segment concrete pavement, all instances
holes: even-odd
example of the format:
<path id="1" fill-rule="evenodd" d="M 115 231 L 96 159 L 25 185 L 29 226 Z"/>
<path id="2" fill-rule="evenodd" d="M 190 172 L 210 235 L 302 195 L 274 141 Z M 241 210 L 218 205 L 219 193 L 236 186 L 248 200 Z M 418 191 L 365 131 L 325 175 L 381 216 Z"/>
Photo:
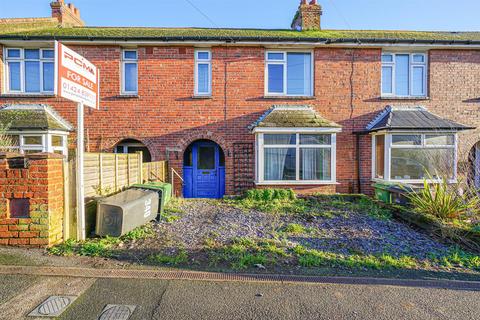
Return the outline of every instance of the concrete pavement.
<path id="1" fill-rule="evenodd" d="M 456 285 L 456 290 L 414 286 L 368 284 L 253 282 L 225 281 L 165 280 L 138 278 L 134 279 L 118 278 L 102 278 L 17 275 L 1 275 L 0 276 L 0 319 L 10 320 L 19 319 L 31 319 L 24 316 L 50 295 L 74 295 L 80 297 L 62 314 L 61 319 L 83 320 L 98 319 L 104 307 L 109 304 L 136 305 L 136 309 L 130 319 L 153 319 L 157 320 L 188 319 L 226 319 L 230 320 L 243 319 L 414 319 L 480 319 L 480 291 L 475 290 L 474 286 L 464 287 Z"/>

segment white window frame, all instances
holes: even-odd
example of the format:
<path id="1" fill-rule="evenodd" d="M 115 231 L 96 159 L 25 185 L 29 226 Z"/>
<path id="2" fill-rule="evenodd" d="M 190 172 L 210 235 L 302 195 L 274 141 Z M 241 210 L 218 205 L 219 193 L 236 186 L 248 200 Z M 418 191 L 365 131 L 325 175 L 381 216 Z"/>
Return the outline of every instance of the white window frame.
<path id="1" fill-rule="evenodd" d="M 50 130 L 45 132 L 33 131 L 8 131 L 7 134 L 10 135 L 14 135 L 19 137 L 19 146 L 12 146 L 12 148 L 18 149 L 21 154 L 25 154 L 25 151 L 30 151 L 49 152 L 53 153 L 56 151 L 61 151 L 64 156 L 68 156 L 68 133 L 61 131 Z M 29 136 L 41 137 L 42 141 L 42 145 L 32 145 L 24 144 L 24 137 L 31 137 Z M 63 140 L 62 141 L 63 147 L 56 147 L 52 145 L 52 136 L 61 136 Z"/>
<path id="2" fill-rule="evenodd" d="M 256 179 L 255 183 L 258 185 L 326 185 L 337 184 L 336 179 L 336 134 L 341 131 L 341 129 L 323 128 L 316 128 L 292 130 L 292 128 L 261 128 L 261 130 L 253 130 L 256 135 L 255 162 L 256 163 L 255 170 Z M 295 148 L 296 152 L 296 180 L 282 180 L 276 181 L 264 179 L 264 148 Z M 300 149 L 302 148 L 331 149 L 331 180 L 300 180 Z M 264 134 L 296 134 L 296 144 L 284 145 L 264 145 Z M 320 145 L 316 144 L 312 145 L 301 145 L 299 134 L 320 134 L 331 135 L 331 145 Z"/>
<path id="3" fill-rule="evenodd" d="M 55 57 L 51 58 L 43 58 L 43 51 L 47 50 L 54 51 L 54 48 L 32 48 L 10 47 L 4 47 L 3 53 L 4 61 L 4 84 L 3 92 L 10 94 L 33 95 L 53 95 L 54 93 L 56 84 L 54 78 L 53 90 L 49 91 L 44 91 L 44 84 L 43 73 L 44 63 L 49 62 L 55 63 Z M 25 61 L 38 61 L 40 65 L 39 67 L 40 77 L 39 84 L 40 90 L 36 92 L 25 92 L 26 85 L 25 80 Z M 10 77 L 9 62 L 20 62 L 20 90 L 10 90 Z M 28 49 L 39 50 L 39 59 L 26 59 L 24 50 Z M 20 50 L 20 58 L 8 58 L 8 50 Z"/>
<path id="4" fill-rule="evenodd" d="M 299 97 L 313 97 L 314 93 L 315 74 L 314 73 L 314 54 L 313 50 L 267 50 L 265 53 L 265 71 L 264 92 L 265 96 L 276 96 Z M 299 53 L 310 54 L 311 60 L 311 80 L 310 92 L 306 94 L 288 94 L 287 81 L 287 53 Z M 273 92 L 269 92 L 269 73 L 268 69 L 269 65 L 283 65 L 283 93 Z M 283 60 L 269 60 L 267 55 L 272 54 L 279 53 L 284 54 Z"/>
<path id="5" fill-rule="evenodd" d="M 124 95 L 138 95 L 139 85 L 139 63 L 138 50 L 136 49 L 130 49 L 126 48 L 128 49 L 122 49 L 121 70 L 121 94 Z M 136 86 L 137 90 L 133 91 L 127 91 L 125 87 L 126 87 L 126 74 L 125 72 L 126 68 L 126 64 L 132 64 L 135 63 L 137 68 L 137 73 Z M 135 52 L 136 54 L 136 59 L 128 58 L 124 57 L 126 52 Z"/>
<path id="6" fill-rule="evenodd" d="M 423 52 L 394 52 L 386 51 L 382 52 L 381 61 L 382 66 L 381 71 L 381 97 L 397 97 L 401 98 L 410 97 L 418 98 L 427 97 L 428 85 L 428 57 L 427 53 Z M 409 55 L 409 95 L 400 95 L 396 93 L 396 55 Z M 413 69 L 419 67 L 423 67 L 423 94 L 419 95 L 413 95 Z M 391 67 L 392 71 L 392 93 L 384 93 L 383 86 L 383 67 Z M 413 58 L 418 55 L 423 56 L 425 62 L 414 62 Z M 392 56 L 392 62 L 383 62 L 383 56 L 387 55 Z"/>
<path id="7" fill-rule="evenodd" d="M 372 134 L 372 164 L 371 169 L 373 181 L 383 181 L 395 183 L 401 183 L 420 184 L 426 180 L 421 179 L 392 179 L 391 174 L 391 150 L 394 149 L 454 149 L 454 156 L 453 179 L 448 180 L 449 183 L 457 183 L 458 149 L 458 134 L 454 131 L 430 131 L 432 132 L 424 131 L 420 132 L 398 131 L 391 132 L 381 131 L 376 133 Z M 376 137 L 381 135 L 385 136 L 384 157 L 384 178 L 376 178 Z M 392 137 L 396 135 L 421 135 L 421 145 L 392 145 Z M 430 135 L 450 135 L 454 136 L 454 145 L 427 145 L 426 142 L 425 137 Z M 437 183 L 441 181 L 438 179 L 426 179 L 427 183 Z"/>
<path id="8" fill-rule="evenodd" d="M 194 95 L 197 96 L 211 96 L 212 94 L 212 54 L 210 49 L 196 49 L 194 55 L 195 53 L 195 61 L 194 80 L 195 84 L 194 85 Z M 207 64 L 208 66 L 209 81 L 208 84 L 208 92 L 199 92 L 199 74 L 198 69 L 200 64 Z M 199 53 L 208 53 L 208 59 L 201 59 L 198 57 Z"/>

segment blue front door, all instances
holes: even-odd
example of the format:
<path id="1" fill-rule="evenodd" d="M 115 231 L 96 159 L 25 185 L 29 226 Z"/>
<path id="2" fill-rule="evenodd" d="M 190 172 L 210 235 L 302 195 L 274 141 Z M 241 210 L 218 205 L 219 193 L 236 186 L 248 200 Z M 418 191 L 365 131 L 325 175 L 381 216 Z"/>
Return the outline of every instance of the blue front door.
<path id="1" fill-rule="evenodd" d="M 224 194 L 224 180 L 225 175 L 223 155 L 219 147 L 216 143 L 207 141 L 200 141 L 195 143 L 189 148 L 185 154 L 184 169 L 184 198 L 221 198 Z"/>

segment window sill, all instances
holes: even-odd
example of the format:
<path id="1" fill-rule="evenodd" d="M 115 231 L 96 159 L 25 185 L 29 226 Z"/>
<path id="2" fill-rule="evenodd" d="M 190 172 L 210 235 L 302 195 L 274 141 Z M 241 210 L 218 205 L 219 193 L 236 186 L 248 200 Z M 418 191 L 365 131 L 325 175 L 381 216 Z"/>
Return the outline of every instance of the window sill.
<path id="1" fill-rule="evenodd" d="M 316 99 L 315 96 L 283 96 L 271 95 L 267 95 L 263 97 L 265 98 L 263 99 L 278 100 L 314 100 Z"/>
<path id="2" fill-rule="evenodd" d="M 212 96 L 210 95 L 196 95 L 192 96 L 192 99 L 200 99 L 198 100 L 206 99 L 204 100 L 212 99 Z"/>
<path id="3" fill-rule="evenodd" d="M 137 94 L 121 94 L 117 96 L 117 98 L 124 99 L 135 99 L 139 98 L 139 95 Z"/>
<path id="4" fill-rule="evenodd" d="M 387 180 L 378 178 L 374 178 L 370 181 L 377 183 L 386 183 L 394 185 L 402 184 L 423 185 L 425 181 L 423 180 L 407 180 L 409 179 L 401 180 L 397 180 L 391 179 L 393 180 Z M 443 182 L 440 180 L 427 180 L 426 182 L 429 184 L 438 184 Z M 446 182 L 449 184 L 454 184 L 458 183 L 458 179 L 450 179 Z"/>
<path id="5" fill-rule="evenodd" d="M 56 97 L 55 94 L 46 94 L 36 93 L 32 94 L 26 93 L 4 93 L 6 94 L 1 94 L 0 97 L 5 98 L 49 98 Z"/>
<path id="6" fill-rule="evenodd" d="M 291 185 L 299 185 L 297 186 L 308 185 L 312 186 L 319 185 L 339 185 L 339 183 L 338 182 L 330 181 L 275 181 L 269 181 L 265 182 L 255 182 L 256 185 L 263 186 L 267 186 L 284 185 L 286 186 Z"/>
<path id="7" fill-rule="evenodd" d="M 430 100 L 430 97 L 426 96 L 421 97 L 407 96 L 381 96 L 380 99 L 383 100 L 410 100 L 414 101 L 423 100 Z"/>

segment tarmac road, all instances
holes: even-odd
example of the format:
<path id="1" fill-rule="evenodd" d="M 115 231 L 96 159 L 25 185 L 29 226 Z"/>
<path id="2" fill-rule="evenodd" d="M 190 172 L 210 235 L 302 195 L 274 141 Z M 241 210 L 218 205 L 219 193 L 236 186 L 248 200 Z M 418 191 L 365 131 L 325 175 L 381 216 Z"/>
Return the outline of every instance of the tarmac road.
<path id="1" fill-rule="evenodd" d="M 225 319 L 230 320 L 245 319 L 391 319 L 480 319 L 480 291 L 409 287 L 380 285 L 285 283 L 277 282 L 262 283 L 256 282 L 228 282 L 173 280 L 78 278 L 12 275 L 7 278 L 0 274 L 0 319 L 33 319 L 25 317 L 35 306 L 50 295 L 66 294 L 80 296 L 59 318 L 77 320 L 98 319 L 106 304 L 136 305 L 136 308 L 130 319 L 191 319 L 200 320 Z"/>

